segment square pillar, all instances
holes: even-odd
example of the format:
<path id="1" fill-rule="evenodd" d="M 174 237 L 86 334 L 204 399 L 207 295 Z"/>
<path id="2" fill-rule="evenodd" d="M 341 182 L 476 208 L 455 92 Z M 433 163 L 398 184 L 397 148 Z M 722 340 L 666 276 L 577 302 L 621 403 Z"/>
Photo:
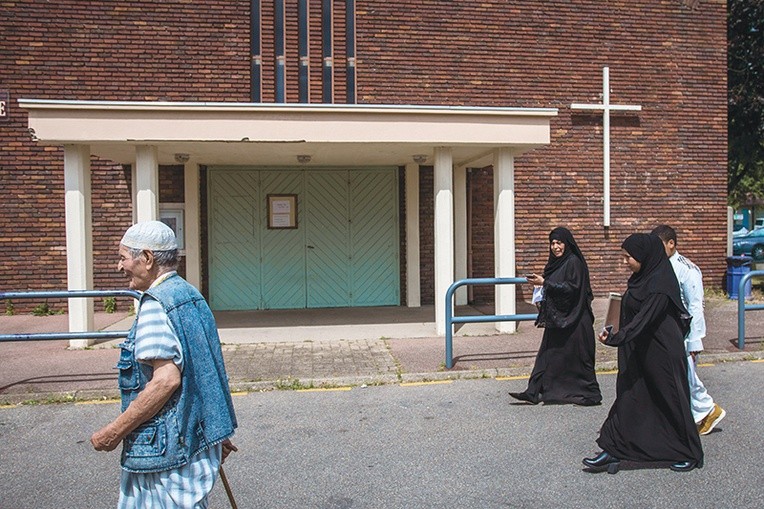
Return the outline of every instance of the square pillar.
<path id="1" fill-rule="evenodd" d="M 420 239 L 419 216 L 419 164 L 410 163 L 405 165 L 405 192 L 406 224 L 406 297 L 407 307 L 421 307 L 420 267 Z"/>
<path id="2" fill-rule="evenodd" d="M 514 158 L 509 148 L 504 147 L 497 150 L 494 156 L 493 173 L 494 201 L 494 235 L 495 257 L 495 277 L 500 278 L 515 277 L 515 201 L 514 178 Z M 495 314 L 500 315 L 511 315 L 516 313 L 516 290 L 515 285 L 504 285 L 495 286 Z M 502 333 L 514 333 L 517 328 L 517 322 L 496 322 L 496 330 Z"/>
<path id="3" fill-rule="evenodd" d="M 136 209 L 135 218 L 136 222 L 157 220 L 159 216 L 159 176 L 158 153 L 156 146 L 142 146 L 136 146 L 135 181 L 135 205 Z"/>
<path id="4" fill-rule="evenodd" d="M 437 147 L 434 156 L 434 275 L 435 283 L 434 288 L 436 331 L 437 336 L 445 336 L 446 329 L 445 316 L 445 298 L 447 290 L 453 282 L 454 266 L 453 174 L 453 164 L 452 151 L 450 147 Z"/>
<path id="5" fill-rule="evenodd" d="M 65 218 L 66 224 L 67 278 L 67 290 L 93 290 L 92 210 L 91 199 L 90 147 L 85 145 L 64 145 Z M 68 300 L 69 332 L 85 332 L 94 330 L 94 307 L 93 300 L 89 298 L 74 298 Z M 93 340 L 70 340 L 70 348 L 83 348 L 91 344 Z"/>
<path id="6" fill-rule="evenodd" d="M 185 249 L 186 280 L 201 291 L 201 259 L 200 236 L 200 202 L 199 179 L 199 168 L 197 164 L 188 161 L 184 162 L 184 194 L 185 198 L 184 211 Z"/>

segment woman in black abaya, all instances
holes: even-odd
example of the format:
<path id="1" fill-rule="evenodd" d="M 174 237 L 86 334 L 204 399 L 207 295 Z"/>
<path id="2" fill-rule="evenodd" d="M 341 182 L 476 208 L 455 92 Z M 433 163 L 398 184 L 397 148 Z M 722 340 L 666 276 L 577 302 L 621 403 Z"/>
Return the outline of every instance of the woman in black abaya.
<path id="1" fill-rule="evenodd" d="M 527 388 L 523 393 L 509 393 L 513 398 L 535 404 L 543 401 L 547 403 L 570 403 L 587 406 L 601 404 L 601 394 L 594 370 L 595 343 L 591 303 L 593 298 L 589 278 L 588 266 L 570 231 L 562 227 L 553 229 L 549 236 L 550 248 L 549 257 L 542 276 L 534 274 L 527 276 L 529 283 L 543 286 L 544 298 L 541 304 L 536 325 L 545 328 L 542 341 Z"/>
<path id="2" fill-rule="evenodd" d="M 686 471 L 703 467 L 703 452 L 698 432 L 691 411 L 684 340 L 684 332 L 689 324 L 687 312 L 681 301 L 679 286 L 660 239 L 655 235 L 633 234 L 622 243 L 624 262 L 633 272 L 621 301 L 620 330 L 613 335 L 604 330 L 598 339 L 608 345 L 618 347 L 619 370 L 616 389 L 616 399 L 602 428 L 597 442 L 603 451 L 594 458 L 585 458 L 582 463 L 595 471 L 607 470 L 611 473 L 617 472 L 620 460 L 643 462 L 670 462 L 672 471 Z"/>

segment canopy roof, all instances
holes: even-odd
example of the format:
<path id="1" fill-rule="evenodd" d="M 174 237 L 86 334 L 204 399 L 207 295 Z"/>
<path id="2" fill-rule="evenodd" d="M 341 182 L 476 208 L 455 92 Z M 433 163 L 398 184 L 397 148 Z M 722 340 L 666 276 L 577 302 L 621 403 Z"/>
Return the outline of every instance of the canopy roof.
<path id="1" fill-rule="evenodd" d="M 292 166 L 298 164 L 297 156 L 309 155 L 311 166 L 378 165 L 401 165 L 412 162 L 413 155 L 424 155 L 427 159 L 419 164 L 432 164 L 433 147 L 452 147 L 454 164 L 479 167 L 491 164 L 493 149 L 510 146 L 516 155 L 550 142 L 550 118 L 557 115 L 557 108 L 510 108 L 368 105 L 158 102 L 82 101 L 19 99 L 20 106 L 28 111 L 30 133 L 42 145 L 88 144 L 92 154 L 118 163 L 131 164 L 135 159 L 135 145 L 157 145 L 160 164 L 176 164 L 175 154 L 187 154 L 196 163 L 210 165 L 265 165 Z"/>

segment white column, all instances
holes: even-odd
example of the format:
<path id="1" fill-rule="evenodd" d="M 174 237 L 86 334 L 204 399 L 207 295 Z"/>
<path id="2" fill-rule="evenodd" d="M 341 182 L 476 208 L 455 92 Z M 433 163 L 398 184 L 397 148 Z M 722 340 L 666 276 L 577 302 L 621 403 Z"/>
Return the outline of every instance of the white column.
<path id="1" fill-rule="evenodd" d="M 406 280 L 407 302 L 407 307 L 421 307 L 420 270 L 420 240 L 419 217 L 419 164 L 411 163 L 405 166 L 406 247 L 406 268 L 407 276 Z"/>
<path id="2" fill-rule="evenodd" d="M 93 290 L 93 282 L 91 182 L 90 165 L 90 147 L 83 145 L 64 145 L 65 220 L 66 224 L 67 275 L 67 286 L 69 290 Z M 68 301 L 69 332 L 94 331 L 94 305 L 92 299 L 74 298 Z M 70 340 L 70 348 L 83 348 L 91 344 L 93 340 Z"/>
<path id="3" fill-rule="evenodd" d="M 452 152 L 450 147 L 439 147 L 435 149 L 434 158 L 434 275 L 436 334 L 440 336 L 445 336 L 446 329 L 445 316 L 445 296 L 449 287 L 453 282 L 454 269 L 453 214 L 453 183 Z"/>
<path id="4" fill-rule="evenodd" d="M 200 202 L 199 179 L 199 169 L 197 164 L 187 161 L 184 165 L 184 194 L 185 198 L 184 211 L 185 249 L 186 280 L 197 288 L 201 290 L 201 258 L 200 235 Z"/>
<path id="5" fill-rule="evenodd" d="M 454 233 L 454 249 L 455 269 L 454 277 L 455 281 L 467 278 L 467 207 L 467 197 L 466 170 L 466 166 L 459 166 L 454 169 L 454 220 L 455 224 Z M 467 287 L 463 286 L 456 291 L 455 295 L 456 305 L 465 305 L 468 301 Z"/>
<path id="6" fill-rule="evenodd" d="M 137 222 L 153 220 L 157 220 L 159 216 L 158 209 L 159 199 L 159 176 L 158 153 L 156 146 L 136 146 L 135 181 L 135 185 L 136 201 L 135 199 L 136 212 L 135 217 Z"/>
<path id="7" fill-rule="evenodd" d="M 515 202 L 514 179 L 514 159 L 510 149 L 505 147 L 497 150 L 494 157 L 493 172 L 494 200 L 494 234 L 495 256 L 495 277 L 515 277 Z M 516 290 L 515 285 L 496 285 L 495 294 L 495 311 L 497 315 L 511 315 L 516 313 Z M 516 331 L 516 322 L 496 322 L 496 329 L 503 333 L 511 333 Z"/>

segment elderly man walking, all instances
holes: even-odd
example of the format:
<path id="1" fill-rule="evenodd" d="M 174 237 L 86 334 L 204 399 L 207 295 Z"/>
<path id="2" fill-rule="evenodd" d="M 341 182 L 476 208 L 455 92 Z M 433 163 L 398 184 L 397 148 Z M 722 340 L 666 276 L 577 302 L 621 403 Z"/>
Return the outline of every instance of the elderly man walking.
<path id="1" fill-rule="evenodd" d="M 130 288 L 142 292 L 135 321 L 125 342 L 121 344 L 121 354 L 117 365 L 122 402 L 122 414 L 92 435 L 91 442 L 97 451 L 111 451 L 123 442 L 121 459 L 122 471 L 119 508 L 205 508 L 222 463 L 230 452 L 237 449 L 229 440 L 237 426 L 215 320 L 207 303 L 196 289 L 177 274 L 178 252 L 175 235 L 167 225 L 157 220 L 137 223 L 127 230 L 120 243 L 118 269 L 127 276 Z"/>

